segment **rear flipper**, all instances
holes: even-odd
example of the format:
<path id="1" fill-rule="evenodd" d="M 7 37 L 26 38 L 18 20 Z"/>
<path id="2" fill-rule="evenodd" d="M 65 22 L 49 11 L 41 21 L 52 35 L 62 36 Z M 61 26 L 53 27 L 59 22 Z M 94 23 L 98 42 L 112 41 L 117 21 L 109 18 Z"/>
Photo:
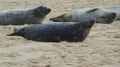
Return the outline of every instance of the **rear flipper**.
<path id="1" fill-rule="evenodd" d="M 26 28 L 18 29 L 14 28 L 14 32 L 10 34 L 7 34 L 7 36 L 23 36 L 24 34 L 24 29 Z"/>

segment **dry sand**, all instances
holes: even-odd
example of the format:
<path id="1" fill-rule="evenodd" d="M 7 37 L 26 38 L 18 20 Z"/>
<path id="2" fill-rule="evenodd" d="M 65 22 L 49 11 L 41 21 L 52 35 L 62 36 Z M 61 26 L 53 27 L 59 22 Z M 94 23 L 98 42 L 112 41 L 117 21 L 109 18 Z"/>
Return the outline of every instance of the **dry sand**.
<path id="1" fill-rule="evenodd" d="M 0 67 L 120 67 L 120 21 L 118 21 L 108 25 L 102 24 L 95 24 L 90 33 L 87 39 L 83 42 L 72 43 L 66 42 L 55 43 L 49 42 L 51 43 L 39 42 L 29 41 L 21 37 L 10 37 L 6 36 L 7 34 L 12 32 L 14 27 L 15 28 L 24 27 L 22 26 L 15 26 L 11 25 L 7 26 L 0 26 Z M 15 8 L 34 7 L 40 5 L 44 5 L 51 8 L 53 10 L 52 11 L 47 17 L 44 22 L 48 22 L 50 17 L 53 17 L 67 12 L 74 9 L 85 8 L 90 7 L 102 7 L 107 6 L 118 5 L 120 4 L 120 0 L 0 0 L 0 10 L 11 9 Z"/>

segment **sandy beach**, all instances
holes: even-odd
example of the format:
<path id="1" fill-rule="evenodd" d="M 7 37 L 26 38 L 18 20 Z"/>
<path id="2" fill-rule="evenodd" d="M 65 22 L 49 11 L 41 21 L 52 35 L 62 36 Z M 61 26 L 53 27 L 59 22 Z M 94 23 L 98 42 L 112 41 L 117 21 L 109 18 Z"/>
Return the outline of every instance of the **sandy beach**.
<path id="1" fill-rule="evenodd" d="M 0 25 L 0 67 L 120 67 L 120 21 L 115 21 L 111 24 L 95 24 L 91 30 L 90 34 L 84 42 L 74 42 L 70 43 L 65 41 L 59 43 L 49 42 L 37 42 L 29 40 L 27 40 L 21 37 L 17 36 L 11 37 L 6 35 L 12 32 L 14 28 L 20 28 L 29 25 L 16 25 L 18 26 L 12 25 L 4 26 Z M 4 10 L 20 8 L 30 8 L 35 7 L 41 5 L 48 7 L 52 9 L 52 11 L 45 19 L 43 23 L 51 23 L 53 22 L 49 21 L 49 18 L 54 17 L 59 15 L 70 11 L 74 9 L 87 8 L 99 7 L 103 7 L 115 5 L 120 5 L 120 0 L 0 0 L 0 9 L 1 11 Z"/>

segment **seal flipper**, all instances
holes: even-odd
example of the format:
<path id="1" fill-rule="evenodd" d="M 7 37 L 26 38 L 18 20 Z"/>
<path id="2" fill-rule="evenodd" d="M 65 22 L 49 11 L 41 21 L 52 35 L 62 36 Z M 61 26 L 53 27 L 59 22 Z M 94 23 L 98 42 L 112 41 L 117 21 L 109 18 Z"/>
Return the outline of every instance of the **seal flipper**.
<path id="1" fill-rule="evenodd" d="M 14 28 L 14 32 L 18 30 L 17 28 Z"/>
<path id="2" fill-rule="evenodd" d="M 63 22 L 66 14 L 62 14 L 62 15 L 55 17 L 49 19 L 50 21 L 57 22 Z"/>
<path id="3" fill-rule="evenodd" d="M 88 13 L 93 12 L 97 10 L 99 10 L 99 8 L 95 8 L 85 11 Z"/>
<path id="4" fill-rule="evenodd" d="M 19 29 L 14 28 L 14 32 L 10 34 L 6 35 L 9 36 L 23 36 L 23 32 L 25 28 Z"/>
<path id="5" fill-rule="evenodd" d="M 7 34 L 7 36 L 15 36 L 15 33 L 14 32 L 10 34 Z"/>

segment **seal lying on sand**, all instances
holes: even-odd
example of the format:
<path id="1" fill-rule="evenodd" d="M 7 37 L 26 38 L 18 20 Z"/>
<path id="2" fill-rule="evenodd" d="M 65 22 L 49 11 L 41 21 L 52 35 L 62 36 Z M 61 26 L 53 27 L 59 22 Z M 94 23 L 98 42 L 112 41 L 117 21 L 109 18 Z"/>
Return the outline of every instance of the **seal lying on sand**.
<path id="1" fill-rule="evenodd" d="M 81 42 L 85 40 L 89 33 L 91 28 L 92 28 L 93 25 L 95 21 L 93 20 L 87 20 L 89 21 L 85 21 L 75 22 L 77 23 L 73 22 L 69 23 L 70 22 L 66 23 L 60 23 L 44 24 L 37 24 L 27 27 L 22 28 L 14 31 L 13 33 L 7 35 L 10 36 L 21 36 L 29 40 L 37 41 L 50 42 L 56 42 L 65 41 L 72 42 L 76 42 L 80 41 Z"/>
<path id="2" fill-rule="evenodd" d="M 97 22 L 95 23 L 100 23 L 109 24 L 113 22 L 116 16 L 116 13 L 106 10 L 99 8 L 94 8 L 92 9 L 85 9 L 75 10 L 69 13 L 63 14 L 59 16 L 51 18 L 50 19 L 51 21 L 56 22 L 77 22 L 81 20 L 86 20 L 86 19 L 90 20 L 94 20 Z"/>
<path id="3" fill-rule="evenodd" d="M 51 12 L 51 9 L 43 6 L 39 6 L 35 8 L 20 9 L 16 9 L 8 10 L 0 11 L 0 25 L 16 25 L 31 24 L 40 24 L 46 16 L 47 14 Z"/>

